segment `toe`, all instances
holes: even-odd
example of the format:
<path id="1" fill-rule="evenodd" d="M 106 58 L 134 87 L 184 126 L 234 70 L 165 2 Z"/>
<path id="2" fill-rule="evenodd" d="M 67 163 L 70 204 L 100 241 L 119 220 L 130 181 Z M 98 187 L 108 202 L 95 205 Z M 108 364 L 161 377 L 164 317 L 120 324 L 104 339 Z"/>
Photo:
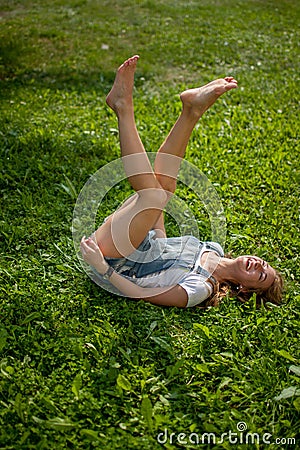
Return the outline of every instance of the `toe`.
<path id="1" fill-rule="evenodd" d="M 231 83 L 237 83 L 237 81 L 233 78 L 235 77 L 226 77 L 224 78 L 226 82 Z"/>
<path id="2" fill-rule="evenodd" d="M 134 56 L 128 59 L 129 64 L 133 64 L 136 63 L 139 58 L 139 57 L 138 55 L 134 55 Z"/>

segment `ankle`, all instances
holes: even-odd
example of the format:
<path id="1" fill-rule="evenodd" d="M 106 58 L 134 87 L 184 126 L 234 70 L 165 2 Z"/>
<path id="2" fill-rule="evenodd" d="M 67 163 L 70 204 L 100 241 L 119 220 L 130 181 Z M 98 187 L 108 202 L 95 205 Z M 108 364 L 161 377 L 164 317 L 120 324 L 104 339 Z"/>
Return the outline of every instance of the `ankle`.
<path id="1" fill-rule="evenodd" d="M 133 103 L 134 102 L 123 99 L 119 99 L 113 103 L 109 102 L 107 102 L 108 106 L 115 112 L 118 117 L 123 115 L 125 114 L 132 113 L 134 108 L 133 107 Z"/>
<path id="2" fill-rule="evenodd" d="M 123 120 L 127 118 L 134 118 L 134 110 L 133 106 L 129 106 L 128 104 L 124 105 L 121 105 L 117 107 L 114 111 L 119 121 L 121 119 Z"/>
<path id="3" fill-rule="evenodd" d="M 205 111 L 204 109 L 194 107 L 194 106 L 183 103 L 182 111 L 181 115 L 188 119 L 189 121 L 195 125 L 201 117 Z"/>

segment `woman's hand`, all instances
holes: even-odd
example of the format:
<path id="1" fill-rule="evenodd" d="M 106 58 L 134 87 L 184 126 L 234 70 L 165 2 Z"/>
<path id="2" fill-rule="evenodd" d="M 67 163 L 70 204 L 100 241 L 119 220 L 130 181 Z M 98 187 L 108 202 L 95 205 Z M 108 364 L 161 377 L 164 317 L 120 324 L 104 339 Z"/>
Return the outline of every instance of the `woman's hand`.
<path id="1" fill-rule="evenodd" d="M 81 238 L 80 248 L 84 261 L 94 267 L 99 273 L 103 275 L 107 270 L 109 266 L 104 257 L 97 244 L 91 237 L 87 238 L 86 239 L 84 235 L 82 239 Z"/>
<path id="2" fill-rule="evenodd" d="M 169 306 L 185 307 L 187 303 L 188 297 L 186 292 L 180 285 L 169 286 L 169 288 L 164 287 L 154 288 L 149 288 L 141 287 L 114 271 L 110 278 L 110 282 L 121 292 L 126 296 L 132 298 L 141 299 L 141 298 L 154 304 Z M 81 241 L 80 248 L 84 261 L 92 266 L 102 275 L 106 273 L 109 266 L 105 259 L 96 242 L 90 237 L 86 239 L 84 235 Z"/>

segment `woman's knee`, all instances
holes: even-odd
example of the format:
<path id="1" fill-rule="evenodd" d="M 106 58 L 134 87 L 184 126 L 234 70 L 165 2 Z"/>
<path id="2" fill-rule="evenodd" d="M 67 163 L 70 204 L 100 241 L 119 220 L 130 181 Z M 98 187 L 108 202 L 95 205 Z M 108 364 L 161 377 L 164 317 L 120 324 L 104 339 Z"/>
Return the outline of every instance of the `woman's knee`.
<path id="1" fill-rule="evenodd" d="M 145 189 L 143 190 L 138 192 L 139 197 L 141 202 L 148 208 L 157 208 L 163 210 L 167 203 L 169 198 L 168 192 L 167 192 L 161 187 L 157 187 L 159 188 L 155 188 Z"/>
<path id="2" fill-rule="evenodd" d="M 177 183 L 176 179 L 169 176 L 164 175 L 160 174 L 156 174 L 156 177 L 163 190 L 167 192 L 169 195 L 174 193 L 176 189 Z"/>

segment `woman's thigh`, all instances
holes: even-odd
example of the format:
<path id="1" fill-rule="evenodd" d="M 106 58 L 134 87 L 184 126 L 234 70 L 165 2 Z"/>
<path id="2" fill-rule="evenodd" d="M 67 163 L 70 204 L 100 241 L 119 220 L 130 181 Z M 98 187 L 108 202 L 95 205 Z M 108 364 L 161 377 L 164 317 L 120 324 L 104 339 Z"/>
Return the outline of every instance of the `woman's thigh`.
<path id="1" fill-rule="evenodd" d="M 147 234 L 154 226 L 158 220 L 167 202 L 168 197 L 162 189 L 148 189 L 139 193 L 133 200 L 110 216 L 107 221 L 98 228 L 95 233 L 96 240 L 100 249 L 105 257 L 117 258 L 130 255 L 140 244 L 143 241 Z"/>

